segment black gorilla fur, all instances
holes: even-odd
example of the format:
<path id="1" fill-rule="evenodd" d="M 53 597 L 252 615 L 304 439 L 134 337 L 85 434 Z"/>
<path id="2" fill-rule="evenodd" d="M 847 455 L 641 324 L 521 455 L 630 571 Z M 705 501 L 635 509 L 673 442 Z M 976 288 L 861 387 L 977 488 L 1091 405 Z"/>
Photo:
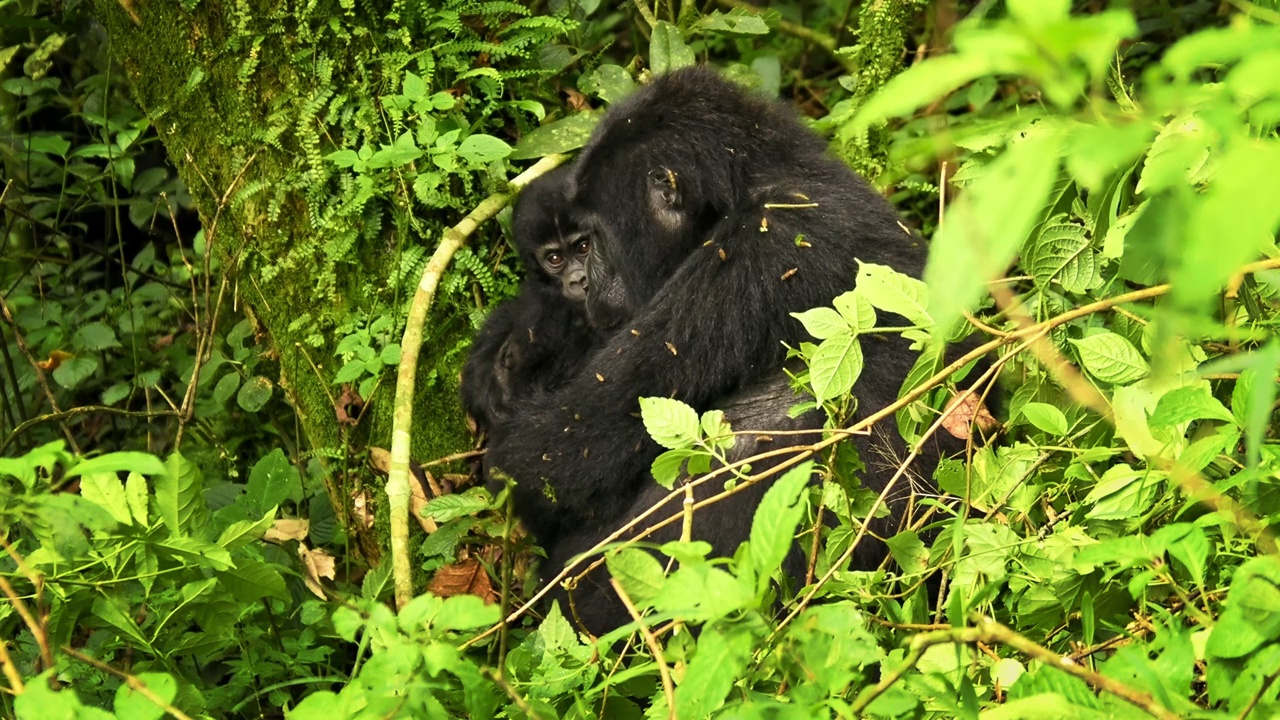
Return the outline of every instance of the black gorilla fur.
<path id="1" fill-rule="evenodd" d="M 570 245 L 573 235 L 569 216 L 565 215 L 569 168 L 558 168 L 532 182 L 517 198 L 512 218 L 513 240 L 527 273 L 516 296 L 493 309 L 474 341 L 462 374 L 461 391 L 464 411 L 472 418 L 478 431 L 485 431 L 508 412 L 512 401 L 538 390 L 553 390 L 566 383 L 582 366 L 597 337 L 587 322 L 584 303 L 580 299 L 566 297 L 568 283 L 544 270 L 538 252 L 549 244 Z"/>
<path id="2" fill-rule="evenodd" d="M 687 69 L 661 76 L 608 112 L 572 169 L 567 196 L 573 221 L 592 234 L 587 312 L 593 326 L 610 336 L 561 389 L 515 400 L 510 416 L 493 427 L 487 463 L 516 477 L 515 508 L 549 555 L 544 578 L 666 494 L 653 481 L 648 468 L 660 449 L 648 436 L 638 416 L 637 397 L 673 396 L 701 411 L 726 406 L 736 429 L 814 429 L 822 423 L 816 412 L 792 421 L 785 412 L 795 402 L 781 373 L 786 348 L 811 339 L 790 313 L 826 305 L 853 285 L 858 260 L 886 265 L 919 278 L 925 254 L 917 239 L 905 232 L 890 204 L 827 150 L 825 141 L 801 125 L 788 108 L 753 95 L 705 69 Z M 903 339 L 878 335 L 864 339 L 865 370 L 857 387 L 860 418 L 894 401 L 915 357 Z M 765 488 L 763 483 L 732 502 L 701 510 L 694 523 L 694 537 L 711 542 L 719 555 L 730 553 L 749 533 L 752 512 Z M 588 628 L 598 633 L 628 621 L 599 580 L 586 600 L 575 593 L 576 609 Z M 863 485 L 879 491 L 893 473 L 872 461 L 866 438 L 857 440 L 870 466 Z M 884 547 L 863 543 L 854 566 L 872 568 L 883 558 Z M 900 503 L 872 529 L 891 533 L 903 511 Z M 937 458 L 935 447 L 918 467 L 927 476 Z M 754 454 L 748 438 L 740 438 L 734 456 Z M 902 456 L 903 442 L 894 433 L 888 444 Z"/>

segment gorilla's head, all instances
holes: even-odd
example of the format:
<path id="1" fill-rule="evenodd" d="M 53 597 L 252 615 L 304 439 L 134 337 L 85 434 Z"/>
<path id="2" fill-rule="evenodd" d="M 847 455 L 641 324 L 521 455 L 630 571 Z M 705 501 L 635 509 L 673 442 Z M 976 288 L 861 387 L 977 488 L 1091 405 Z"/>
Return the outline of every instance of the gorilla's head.
<path id="1" fill-rule="evenodd" d="M 688 68 L 659 77 L 610 110 L 575 163 L 568 193 L 574 222 L 593 240 L 587 264 L 588 282 L 587 312 L 594 327 L 607 330 L 617 327 L 650 301 L 691 252 L 709 239 L 708 232 L 718 221 L 749 203 L 758 173 L 767 173 L 775 157 L 794 164 L 785 149 L 795 142 L 767 129 L 794 124 L 760 121 L 779 112 L 777 108 L 705 68 Z"/>
<path id="2" fill-rule="evenodd" d="M 515 244 L 527 273 L 554 291 L 558 291 L 572 303 L 585 303 L 587 291 L 587 260 L 591 245 L 590 237 L 576 222 L 566 206 L 571 179 L 570 168 L 561 166 L 534 181 L 517 197 L 512 219 Z"/>

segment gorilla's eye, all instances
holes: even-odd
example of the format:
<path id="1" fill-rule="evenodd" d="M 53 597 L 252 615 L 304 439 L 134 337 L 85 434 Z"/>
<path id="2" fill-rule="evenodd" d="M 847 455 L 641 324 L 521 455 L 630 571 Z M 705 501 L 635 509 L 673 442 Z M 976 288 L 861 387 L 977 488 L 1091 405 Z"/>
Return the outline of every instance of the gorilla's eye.
<path id="1" fill-rule="evenodd" d="M 575 253 L 580 256 L 586 256 L 590 251 L 591 245 L 590 240 L 584 238 L 576 243 L 574 247 Z"/>
<path id="2" fill-rule="evenodd" d="M 549 253 L 545 258 L 545 262 L 553 268 L 557 268 L 564 264 L 564 257 L 558 253 Z"/>

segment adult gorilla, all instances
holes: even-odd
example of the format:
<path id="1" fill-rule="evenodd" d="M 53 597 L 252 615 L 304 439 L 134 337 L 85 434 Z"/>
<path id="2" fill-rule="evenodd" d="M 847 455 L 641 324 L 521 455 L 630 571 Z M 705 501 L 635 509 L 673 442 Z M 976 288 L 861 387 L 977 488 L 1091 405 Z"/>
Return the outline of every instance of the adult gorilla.
<path id="1" fill-rule="evenodd" d="M 839 160 L 827 154 L 825 141 L 801 125 L 789 109 L 751 94 L 706 69 L 686 69 L 661 76 L 609 111 L 575 164 L 569 190 L 570 214 L 592 239 L 587 310 L 592 325 L 610 338 L 564 388 L 524 399 L 493 432 L 488 461 L 516 478 L 515 510 L 548 552 L 550 572 L 642 510 L 656 487 L 648 470 L 659 451 L 639 420 L 637 397 L 674 396 L 700 411 L 746 401 L 753 428 L 794 427 L 784 412 L 795 399 L 778 392 L 785 347 L 811 338 L 790 314 L 826 304 L 853 285 L 858 260 L 886 265 L 919 277 L 925 253 L 904 230 L 891 206 Z M 865 369 L 857 388 L 861 415 L 892 403 L 914 358 L 904 341 L 885 339 L 864 341 Z M 694 534 L 725 554 L 749 534 L 750 512 L 730 512 L 713 505 L 695 523 Z M 597 630 L 626 620 L 613 611 L 601 611 Z M 879 561 L 882 551 L 870 549 L 854 561 L 863 568 Z M 890 476 L 882 471 L 863 480 L 877 491 Z"/>

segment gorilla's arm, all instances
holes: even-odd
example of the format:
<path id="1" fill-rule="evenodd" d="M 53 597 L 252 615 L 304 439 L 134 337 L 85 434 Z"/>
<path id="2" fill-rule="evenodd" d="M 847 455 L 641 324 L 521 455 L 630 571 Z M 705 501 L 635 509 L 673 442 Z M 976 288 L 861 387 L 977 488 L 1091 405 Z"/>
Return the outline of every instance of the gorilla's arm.
<path id="1" fill-rule="evenodd" d="M 492 424 L 511 399 L 510 373 L 506 371 L 502 358 L 503 348 L 513 335 L 523 315 L 519 297 L 500 304 L 492 310 L 481 328 L 474 337 L 472 347 L 462 372 L 461 390 L 463 409 L 475 422 L 478 430 L 485 430 Z"/>

